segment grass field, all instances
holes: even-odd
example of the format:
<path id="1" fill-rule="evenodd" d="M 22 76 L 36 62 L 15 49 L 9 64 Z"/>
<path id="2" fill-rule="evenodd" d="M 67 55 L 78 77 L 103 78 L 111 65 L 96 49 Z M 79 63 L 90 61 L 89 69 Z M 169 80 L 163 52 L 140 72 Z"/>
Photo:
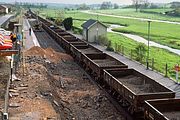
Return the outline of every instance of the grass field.
<path id="1" fill-rule="evenodd" d="M 174 65 L 179 63 L 180 65 L 180 58 L 179 56 L 162 49 L 157 48 L 153 47 L 150 47 L 150 59 L 154 58 L 155 63 L 154 64 L 154 68 L 162 73 L 165 73 L 165 68 L 166 62 L 168 65 L 168 75 L 173 78 L 175 78 L 175 75 L 173 69 Z M 166 45 L 171 43 L 168 43 L 173 40 L 174 41 L 175 40 L 180 43 L 180 36 L 178 32 L 180 29 L 178 25 L 169 24 L 163 23 L 152 23 L 151 34 L 151 38 L 155 39 L 154 40 L 154 41 L 159 40 L 158 42 L 166 44 Z M 147 22 L 135 20 L 125 19 L 119 19 L 111 17 L 99 16 L 99 20 L 105 22 L 107 22 L 117 24 L 123 24 L 128 26 L 122 29 L 117 29 L 117 31 L 121 31 L 139 34 L 139 35 L 147 37 Z M 112 42 L 112 46 L 115 47 L 115 43 L 119 45 L 124 46 L 124 53 L 126 56 L 130 56 L 131 52 L 139 43 L 120 35 L 112 33 L 108 33 L 108 39 Z M 81 21 L 77 20 L 73 20 L 74 26 L 81 28 L 81 24 L 85 21 L 82 20 L 91 19 L 89 18 L 95 19 L 98 17 L 95 15 L 90 15 L 78 12 L 79 11 L 69 11 L 71 12 L 66 12 L 65 15 L 66 17 L 70 17 L 70 16 L 77 19 L 81 19 Z M 55 15 L 54 10 L 47 10 L 42 12 L 44 13 L 48 12 L 48 15 L 54 17 Z M 175 47 L 180 48 L 176 43 Z M 171 46 L 173 45 L 168 45 Z"/>
<path id="2" fill-rule="evenodd" d="M 180 49 L 180 35 L 179 33 L 180 29 L 180 25 L 171 24 L 163 23 L 152 22 L 151 25 L 151 40 L 161 44 L 166 45 L 170 47 Z M 119 29 L 114 29 L 114 31 L 122 32 L 126 33 L 130 33 L 139 35 L 145 38 L 147 38 L 147 30 L 148 25 L 146 21 L 133 20 L 129 19 L 118 18 L 103 16 L 98 16 L 98 18 L 100 21 L 109 23 L 123 25 L 127 26 L 128 27 L 117 28 Z M 93 19 L 97 19 L 97 15 L 91 15 L 83 13 L 77 12 L 67 12 L 66 15 L 68 17 L 70 16 L 77 19 L 88 19 L 92 18 Z"/>
<path id="3" fill-rule="evenodd" d="M 173 9 L 143 9 L 143 11 L 146 11 L 144 12 L 135 12 L 135 9 L 113 9 L 109 10 L 93 10 L 91 11 L 101 13 L 114 15 L 125 16 L 135 17 L 142 18 L 147 18 L 151 19 L 164 20 L 173 21 L 180 22 L 180 17 L 175 17 L 169 16 L 162 14 L 159 13 L 163 13 L 167 11 L 171 11 Z M 149 13 L 145 13 L 145 12 L 153 12 L 157 14 Z"/>
<path id="4" fill-rule="evenodd" d="M 76 19 L 86 20 L 91 18 L 93 19 L 97 19 L 103 22 L 114 24 L 117 24 L 126 26 L 127 27 L 113 29 L 115 30 L 113 31 L 128 33 L 136 34 L 141 36 L 147 39 L 147 22 L 145 21 L 136 20 L 128 19 L 118 18 L 103 16 L 91 15 L 86 13 L 82 13 L 78 11 L 67 11 L 69 12 L 65 12 L 65 16 L 68 17 L 72 17 Z M 180 35 L 179 33 L 180 29 L 180 25 L 170 24 L 166 23 L 162 23 L 152 22 L 151 25 L 151 35 L 150 33 L 151 40 L 161 44 L 166 45 L 173 48 L 180 49 Z M 54 9 L 48 10 L 50 9 L 46 9 L 43 11 L 40 12 L 42 13 L 52 17 L 55 17 L 57 13 L 56 13 Z"/>

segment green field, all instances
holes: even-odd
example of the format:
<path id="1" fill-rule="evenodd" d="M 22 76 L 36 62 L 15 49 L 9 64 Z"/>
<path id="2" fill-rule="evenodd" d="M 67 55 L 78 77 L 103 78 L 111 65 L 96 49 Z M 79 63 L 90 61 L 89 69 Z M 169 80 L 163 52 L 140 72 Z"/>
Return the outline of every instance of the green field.
<path id="1" fill-rule="evenodd" d="M 137 17 L 140 18 L 147 18 L 151 19 L 164 20 L 173 21 L 180 22 L 180 17 L 176 17 L 168 16 L 163 14 L 159 14 L 159 13 L 163 13 L 167 11 L 171 11 L 173 9 L 143 9 L 143 11 L 146 11 L 144 12 L 135 12 L 135 9 L 112 9 L 110 10 L 92 10 L 92 12 L 102 13 L 107 14 L 123 16 Z M 157 14 L 149 13 L 145 13 L 145 12 L 153 12 Z"/>
<path id="2" fill-rule="evenodd" d="M 180 39 L 180 35 L 178 31 L 180 31 L 180 29 L 179 25 L 170 24 L 162 23 L 157 23 L 153 22 L 152 24 L 151 33 L 151 39 L 160 43 L 180 49 Z M 180 58 L 179 56 L 169 52 L 166 50 L 161 49 L 153 47 L 150 47 L 150 56 L 151 60 L 153 58 L 155 62 L 154 64 L 154 68 L 159 71 L 163 73 L 165 73 L 165 68 L 166 62 L 168 65 L 168 75 L 173 78 L 175 78 L 175 75 L 173 69 L 174 65 L 179 63 L 180 65 Z M 114 18 L 113 17 L 99 16 L 99 20 L 107 23 L 111 23 L 123 25 L 127 25 L 127 27 L 116 29 L 116 31 L 126 32 L 130 33 L 134 33 L 144 37 L 147 37 L 147 23 L 148 22 L 135 20 Z M 139 43 L 120 35 L 112 33 L 108 33 L 108 39 L 113 42 L 111 43 L 114 48 L 116 44 L 119 45 L 124 46 L 124 53 L 127 57 L 131 55 L 131 50 L 135 49 L 135 48 Z M 73 22 L 75 27 L 81 28 L 81 24 L 86 20 L 91 18 L 93 19 L 97 19 L 97 15 L 91 15 L 79 12 L 80 11 L 67 11 L 69 12 L 65 12 L 65 16 L 68 17 L 72 17 L 76 19 L 81 19 L 79 20 L 74 20 Z M 52 17 L 55 17 L 55 10 L 44 10 L 42 15 L 47 14 Z M 145 64 L 145 59 L 143 63 Z"/>
<path id="3" fill-rule="evenodd" d="M 180 29 L 180 25 L 171 24 L 163 23 L 152 22 L 151 25 L 151 40 L 161 44 L 166 45 L 170 47 L 180 49 L 180 35 L 179 33 Z M 113 30 L 116 31 L 126 33 L 130 33 L 139 35 L 145 38 L 147 38 L 147 27 L 148 25 L 146 21 L 133 20 L 129 19 L 118 18 L 103 16 L 98 16 L 98 19 L 103 22 L 110 23 L 114 24 L 125 25 L 126 27 L 115 29 Z M 97 19 L 97 16 L 95 15 L 90 15 L 85 13 L 81 13 L 76 11 L 77 12 L 68 12 L 66 13 L 66 17 L 68 17 L 70 16 L 77 19 L 82 19 L 84 20 L 89 19 Z"/>
<path id="4" fill-rule="evenodd" d="M 136 20 L 128 19 L 118 18 L 103 16 L 91 15 L 86 13 L 82 13 L 78 11 L 66 11 L 65 14 L 66 17 L 72 17 L 75 19 L 80 19 L 84 21 L 91 18 L 92 19 L 97 19 L 103 22 L 111 24 L 117 24 L 126 26 L 127 27 L 113 29 L 115 30 L 114 31 L 126 33 L 136 34 L 143 37 L 147 39 L 147 22 L 145 21 Z M 150 33 L 151 40 L 156 42 L 173 48 L 180 49 L 180 35 L 179 33 L 180 29 L 179 25 L 174 24 L 162 23 L 152 22 L 151 25 L 151 35 Z M 40 14 L 45 15 L 45 14 L 52 17 L 56 17 L 57 15 L 56 11 L 54 10 L 45 9 L 46 10 L 40 12 L 42 13 Z"/>

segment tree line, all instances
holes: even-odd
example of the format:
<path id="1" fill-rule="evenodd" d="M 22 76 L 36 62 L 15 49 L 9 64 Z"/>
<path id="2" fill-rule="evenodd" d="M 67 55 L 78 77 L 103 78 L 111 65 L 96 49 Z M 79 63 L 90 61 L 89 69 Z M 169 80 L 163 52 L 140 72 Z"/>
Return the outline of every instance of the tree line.
<path id="1" fill-rule="evenodd" d="M 35 3 L 21 2 L 15 2 L 15 6 L 22 6 L 26 8 L 47 8 L 48 5 L 43 3 Z"/>

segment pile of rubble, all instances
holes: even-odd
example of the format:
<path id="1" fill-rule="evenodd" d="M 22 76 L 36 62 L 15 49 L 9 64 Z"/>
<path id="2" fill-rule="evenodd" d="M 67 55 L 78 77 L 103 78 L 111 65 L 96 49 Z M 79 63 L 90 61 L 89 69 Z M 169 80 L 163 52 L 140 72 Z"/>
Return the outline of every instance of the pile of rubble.
<path id="1" fill-rule="evenodd" d="M 36 47 L 33 47 L 27 51 L 25 53 L 26 56 L 35 56 L 42 57 L 49 60 L 49 61 L 57 63 L 61 60 L 73 60 L 71 56 L 68 55 L 63 53 L 57 52 L 51 48 L 44 49 L 40 47 L 34 46 Z"/>
<path id="2" fill-rule="evenodd" d="M 84 71 L 76 64 L 70 56 L 62 53 L 58 53 L 53 50 L 49 48 L 45 49 L 34 47 L 26 52 L 26 56 L 25 72 L 23 77 L 23 68 L 20 68 L 17 75 L 22 80 L 13 82 L 12 91 L 17 95 L 12 95 L 10 105 L 10 118 L 16 120 L 20 119 L 45 120 L 55 120 L 66 119 L 71 120 L 75 119 L 80 120 L 84 120 L 88 119 L 93 120 L 97 119 L 98 120 L 123 120 L 124 118 L 114 107 L 106 97 L 104 93 L 93 83 L 91 81 Z M 51 58 L 54 56 L 54 59 Z M 55 55 L 59 55 L 58 57 Z"/>

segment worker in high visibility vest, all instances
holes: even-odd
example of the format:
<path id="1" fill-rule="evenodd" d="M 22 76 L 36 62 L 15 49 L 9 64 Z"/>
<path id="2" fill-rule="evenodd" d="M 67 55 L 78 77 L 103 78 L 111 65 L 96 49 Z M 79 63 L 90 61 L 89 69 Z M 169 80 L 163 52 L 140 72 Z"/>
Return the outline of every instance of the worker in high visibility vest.
<path id="1" fill-rule="evenodd" d="M 10 36 L 10 40 L 11 39 L 13 43 L 15 42 L 17 38 L 16 34 L 12 34 L 11 32 Z"/>

